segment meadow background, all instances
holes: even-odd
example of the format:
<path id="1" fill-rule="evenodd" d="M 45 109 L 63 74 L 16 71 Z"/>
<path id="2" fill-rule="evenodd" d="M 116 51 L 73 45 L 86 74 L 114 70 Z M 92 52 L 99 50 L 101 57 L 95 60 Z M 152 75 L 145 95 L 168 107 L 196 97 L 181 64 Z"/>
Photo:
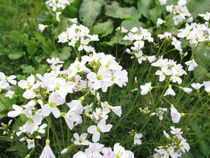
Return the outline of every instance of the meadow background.
<path id="1" fill-rule="evenodd" d="M 75 60 L 76 56 L 75 52 L 71 47 L 57 42 L 58 36 L 69 25 L 68 18 L 78 18 L 79 22 L 89 28 L 92 34 L 99 34 L 100 42 L 94 42 L 93 45 L 98 52 L 102 51 L 106 54 L 112 54 L 124 69 L 128 70 L 128 82 L 126 86 L 122 88 L 113 86 L 101 97 L 113 105 L 122 106 L 123 114 L 120 118 L 115 115 L 111 115 L 109 123 L 113 124 L 113 128 L 108 134 L 104 134 L 101 140 L 102 143 L 111 146 L 116 142 L 120 142 L 125 148 L 134 152 L 136 158 L 151 157 L 154 153 L 154 148 L 167 143 L 163 135 L 163 130 L 168 131 L 170 126 L 175 125 L 171 122 L 170 112 L 165 113 L 163 121 L 140 112 L 139 108 L 148 106 L 155 110 L 159 105 L 169 108 L 172 102 L 180 112 L 185 113 L 177 127 L 181 127 L 184 132 L 183 136 L 186 138 L 191 147 L 190 151 L 183 155 L 183 158 L 208 158 L 210 154 L 210 105 L 209 95 L 204 91 L 196 92 L 189 95 L 181 91 L 177 91 L 177 96 L 164 98 L 163 91 L 155 89 L 149 95 L 141 96 L 139 86 L 151 81 L 154 86 L 159 84 L 158 77 L 154 75 L 157 70 L 149 63 L 145 62 L 139 65 L 136 59 L 130 59 L 130 55 L 124 51 L 130 46 L 130 43 L 122 40 L 122 36 L 114 30 L 120 26 L 130 29 L 135 26 L 149 29 L 154 35 L 168 31 L 174 34 L 179 26 L 175 26 L 162 5 L 160 6 L 158 0 L 96 0 L 76 0 L 70 5 L 65 8 L 62 14 L 61 22 L 57 22 L 53 13 L 46 5 L 44 0 L 0 0 L 0 71 L 8 75 L 17 75 L 17 80 L 26 79 L 30 74 L 43 73 L 49 68 L 46 59 L 52 57 L 58 57 L 65 62 L 64 67 L 66 67 Z M 183 63 L 189 60 L 193 52 L 195 56 L 195 59 L 199 66 L 193 72 L 189 72 L 187 76 L 183 77 L 183 85 L 189 88 L 191 83 L 196 82 L 208 81 L 210 78 L 210 43 L 201 44 L 197 47 L 191 47 L 184 41 L 183 47 L 189 54 L 184 58 L 180 58 L 179 54 L 176 50 L 172 51 L 169 42 L 165 44 L 161 47 L 162 41 L 157 39 L 157 42 L 148 44 L 144 50 L 145 54 L 150 55 L 162 55 L 179 63 Z M 60 151 L 71 143 L 70 140 L 73 133 L 65 126 L 65 122 L 60 123 L 59 121 L 54 123 L 52 129 L 59 132 L 52 134 L 52 147 L 57 155 L 57 157 L 70 157 L 79 149 L 74 149 L 66 155 L 59 155 Z M 0 158 L 15 158 L 24 157 L 29 153 L 25 144 L 18 141 L 18 137 L 11 140 L 0 131 Z M 10 120 L 7 116 L 8 111 L 12 109 L 13 104 L 21 105 L 26 101 L 22 97 L 22 91 L 16 88 L 16 92 L 13 98 L 9 99 L 0 93 L 0 121 L 5 123 Z M 197 22 L 204 22 L 198 15 L 210 10 L 210 0 L 188 0 L 188 8 Z M 142 145 L 133 145 L 133 136 L 128 133 L 133 130 L 143 134 Z M 45 144 L 45 139 L 41 140 L 31 156 L 35 158 L 39 156 Z M 18 117 L 13 122 L 11 128 L 16 130 L 22 123 L 24 118 Z M 156 22 L 159 17 L 168 21 L 166 25 L 160 29 L 156 27 Z M 44 24 L 49 26 L 43 33 L 38 30 L 38 24 Z M 74 130 L 81 131 L 90 125 L 88 123 Z"/>

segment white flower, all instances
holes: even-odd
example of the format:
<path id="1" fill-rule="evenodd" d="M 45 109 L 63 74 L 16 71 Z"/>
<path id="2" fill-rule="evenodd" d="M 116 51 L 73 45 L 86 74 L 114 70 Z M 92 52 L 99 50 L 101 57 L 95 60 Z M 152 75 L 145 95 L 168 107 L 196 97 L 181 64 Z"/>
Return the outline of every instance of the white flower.
<path id="1" fill-rule="evenodd" d="M 61 12 L 56 12 L 56 21 L 59 22 L 60 22 L 60 15 L 63 13 Z"/>
<path id="2" fill-rule="evenodd" d="M 51 148 L 50 147 L 50 140 L 47 139 L 46 142 L 46 144 L 39 158 L 55 158 L 55 156 Z"/>
<path id="3" fill-rule="evenodd" d="M 122 111 L 121 106 L 111 106 L 107 101 L 105 102 L 101 102 L 101 106 L 106 109 L 111 109 L 114 113 L 120 117 L 122 113 Z"/>
<path id="4" fill-rule="evenodd" d="M 53 11 L 57 11 L 58 9 L 62 9 L 63 10 L 66 6 L 70 4 L 69 0 L 49 0 L 46 2 L 47 6 L 48 4 L 50 8 L 51 7 Z"/>
<path id="5" fill-rule="evenodd" d="M 45 132 L 45 128 L 47 127 L 47 124 L 45 123 L 40 126 L 37 126 L 37 127 L 36 131 L 42 134 L 46 133 Z"/>
<path id="6" fill-rule="evenodd" d="M 7 76 L 2 72 L 0 72 L 0 88 L 3 89 L 9 89 L 10 87 L 9 83 L 14 84 L 12 85 L 16 85 L 16 80 L 13 80 L 17 77 L 14 75 L 12 75 L 8 77 L 9 76 Z"/>
<path id="7" fill-rule="evenodd" d="M 184 89 L 182 90 L 188 94 L 189 94 L 193 91 L 192 90 L 191 88 L 184 87 L 181 89 Z"/>
<path id="8" fill-rule="evenodd" d="M 73 135 L 75 139 L 74 144 L 77 145 L 89 145 L 89 141 L 87 140 L 86 139 L 88 134 L 86 133 L 81 134 L 81 135 L 80 137 L 78 133 L 74 133 L 74 135 Z"/>
<path id="9" fill-rule="evenodd" d="M 35 147 L 34 139 L 27 139 L 26 141 L 28 145 L 27 146 L 28 149 L 31 149 Z"/>
<path id="10" fill-rule="evenodd" d="M 5 97 L 7 97 L 11 99 L 13 96 L 15 92 L 11 90 L 8 90 L 5 95 Z"/>
<path id="11" fill-rule="evenodd" d="M 198 65 L 193 58 L 192 60 L 191 60 L 187 62 L 184 63 L 188 66 L 188 71 L 193 71 Z"/>
<path id="12" fill-rule="evenodd" d="M 160 18 L 158 18 L 157 21 L 157 26 L 158 26 L 164 23 L 164 22 L 165 21 Z"/>
<path id="13" fill-rule="evenodd" d="M 116 143 L 114 146 L 114 154 L 116 158 L 119 158 L 117 157 L 122 158 L 134 158 L 134 154 L 130 151 L 124 149 L 126 148 L 122 147 L 119 143 Z"/>
<path id="14" fill-rule="evenodd" d="M 41 31 L 39 32 L 43 32 L 48 26 L 49 25 L 38 24 L 38 29 Z"/>
<path id="15" fill-rule="evenodd" d="M 180 119 L 181 119 L 181 115 L 177 110 L 177 109 L 172 106 L 171 109 L 171 116 L 173 123 L 179 123 Z"/>
<path id="16" fill-rule="evenodd" d="M 105 132 L 109 132 L 111 130 L 112 126 L 111 124 L 107 124 L 107 126 L 105 120 L 101 120 L 97 125 L 98 126 L 92 125 L 89 127 L 88 128 L 88 133 L 92 134 L 93 135 L 92 137 L 92 141 L 94 142 L 98 142 L 100 139 L 100 132 L 105 133 Z"/>
<path id="17" fill-rule="evenodd" d="M 14 104 L 13 107 L 14 111 L 12 111 L 8 112 L 8 117 L 12 117 L 12 118 L 16 117 L 21 114 L 24 114 L 23 108 L 19 106 Z"/>
<path id="18" fill-rule="evenodd" d="M 103 150 L 102 150 L 104 158 L 114 158 L 115 157 L 114 153 L 110 147 L 108 148 L 103 148 Z"/>
<path id="19" fill-rule="evenodd" d="M 159 107 L 159 109 L 158 107 L 155 113 L 155 115 L 159 117 L 159 120 L 163 120 L 163 115 L 166 111 L 167 113 L 167 108 L 163 108 Z"/>
<path id="20" fill-rule="evenodd" d="M 47 116 L 51 113 L 53 114 L 55 118 L 61 117 L 60 116 L 60 110 L 56 107 L 60 105 L 61 105 L 65 102 L 65 98 L 63 98 L 56 92 L 54 92 L 50 94 L 48 101 L 48 103 L 43 106 L 42 107 L 42 115 L 46 117 Z"/>
<path id="21" fill-rule="evenodd" d="M 206 12 L 205 14 L 200 14 L 198 15 L 204 18 L 202 19 L 206 19 L 204 20 L 209 21 L 210 19 L 210 12 Z"/>
<path id="22" fill-rule="evenodd" d="M 134 136 L 134 144 L 138 145 L 142 144 L 142 142 L 140 138 L 142 138 L 144 136 L 140 133 L 136 133 Z"/>
<path id="23" fill-rule="evenodd" d="M 208 93 L 210 93 L 210 81 L 203 81 L 203 84 L 205 88 L 205 91 Z"/>
<path id="24" fill-rule="evenodd" d="M 33 90 L 35 87 L 35 77 L 32 75 L 28 77 L 27 80 L 21 80 L 18 82 L 18 86 L 22 88 L 22 89 L 26 89 L 27 90 L 23 93 L 23 97 L 27 99 L 33 99 L 36 95 L 36 94 Z"/>
<path id="25" fill-rule="evenodd" d="M 82 119 L 81 115 L 83 111 L 83 107 L 80 101 L 78 100 L 73 100 L 69 103 L 66 104 L 69 106 L 70 110 L 63 116 L 69 128 L 72 130 L 74 127 L 75 126 L 81 123 L 82 123 Z"/>
<path id="26" fill-rule="evenodd" d="M 172 86 L 170 84 L 169 86 L 165 93 L 164 92 L 164 96 L 171 95 L 171 96 L 175 96 L 176 94 L 172 88 Z"/>
<path id="27" fill-rule="evenodd" d="M 168 0 L 159 0 L 159 1 L 161 5 L 165 5 L 167 1 Z"/>
<path id="28" fill-rule="evenodd" d="M 196 83 L 192 83 L 191 85 L 194 89 L 199 90 L 203 85 L 204 84 Z"/>
<path id="29" fill-rule="evenodd" d="M 151 82 L 149 83 L 144 84 L 146 85 L 141 85 L 140 87 L 141 91 L 141 95 L 145 95 L 152 90 Z"/>

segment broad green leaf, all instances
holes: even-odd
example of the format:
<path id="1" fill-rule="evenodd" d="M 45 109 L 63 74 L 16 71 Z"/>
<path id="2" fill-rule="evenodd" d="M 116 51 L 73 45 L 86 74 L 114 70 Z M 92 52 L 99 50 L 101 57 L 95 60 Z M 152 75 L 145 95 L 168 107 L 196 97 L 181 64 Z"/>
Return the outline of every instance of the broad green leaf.
<path id="1" fill-rule="evenodd" d="M 111 5 L 107 5 L 106 7 L 106 11 L 105 14 L 110 17 L 122 19 L 139 19 L 141 17 L 141 13 L 137 11 L 135 7 L 123 7 L 125 8 L 120 7 L 119 3 L 118 3 L 114 1 Z"/>
<path id="2" fill-rule="evenodd" d="M 207 158 L 209 156 L 210 152 L 208 144 L 204 141 L 201 141 L 199 144 L 199 148 L 202 154 L 206 156 Z"/>
<path id="3" fill-rule="evenodd" d="M 89 26 L 93 25 L 97 17 L 101 12 L 102 7 L 104 3 L 104 0 L 83 0 L 83 1 L 80 7 L 79 13 L 79 17 L 81 21 L 82 21 L 84 25 Z"/>
<path id="4" fill-rule="evenodd" d="M 11 52 L 8 56 L 11 60 L 15 60 L 21 58 L 25 53 L 22 51 L 19 51 L 15 52 Z"/>
<path id="5" fill-rule="evenodd" d="M 129 30 L 134 27 L 145 27 L 145 24 L 138 21 L 139 20 L 134 20 L 130 19 L 132 20 L 126 20 L 122 21 L 121 26 Z"/>
<path id="6" fill-rule="evenodd" d="M 210 10 L 210 1 L 208 0 L 188 0 L 187 6 L 189 10 L 193 17 L 194 18 L 195 18 L 199 15 L 198 14 L 204 13 Z"/>
<path id="7" fill-rule="evenodd" d="M 108 21 L 102 23 L 98 23 L 93 27 L 93 31 L 94 33 L 102 36 L 103 37 L 108 35 L 112 33 L 113 29 L 114 29 L 113 22 L 112 20 L 108 20 Z"/>
<path id="8" fill-rule="evenodd" d="M 137 7 L 138 11 L 146 17 L 149 18 L 149 13 L 150 9 L 154 8 L 153 7 L 153 2 L 154 4 L 153 0 L 138 0 L 137 5 Z"/>

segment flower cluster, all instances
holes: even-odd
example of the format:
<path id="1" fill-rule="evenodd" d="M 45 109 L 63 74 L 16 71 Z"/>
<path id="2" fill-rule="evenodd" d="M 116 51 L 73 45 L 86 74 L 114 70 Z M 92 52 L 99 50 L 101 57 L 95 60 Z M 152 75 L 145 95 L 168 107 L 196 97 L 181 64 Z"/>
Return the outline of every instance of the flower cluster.
<path id="1" fill-rule="evenodd" d="M 154 116 L 158 117 L 161 122 L 163 119 L 164 113 L 168 111 L 168 109 L 166 108 L 159 107 L 153 112 L 148 108 L 150 107 L 145 107 L 143 110 L 140 106 L 139 110 L 141 110 L 139 111 L 145 114 L 148 114 L 150 116 Z"/>
<path id="2" fill-rule="evenodd" d="M 82 56 L 80 62 L 77 58 L 74 63 L 70 64 L 69 68 L 62 70 L 63 62 L 56 58 L 49 59 L 47 60 L 50 65 L 51 71 L 43 75 L 37 74 L 35 78 L 34 74 L 30 76 L 25 80 L 20 80 L 17 85 L 24 90 L 23 97 L 29 100 L 27 104 L 19 106 L 17 105 L 13 105 L 13 111 L 8 112 L 8 116 L 13 118 L 21 115 L 25 115 L 27 119 L 26 123 L 18 129 L 17 135 L 19 136 L 24 133 L 28 136 L 22 138 L 20 141 L 27 141 L 29 149 L 35 147 L 32 135 L 36 135 L 37 140 L 41 138 L 40 134 L 45 134 L 45 129 L 48 125 L 42 121 L 51 114 L 56 118 L 63 117 L 70 130 L 71 130 L 77 125 L 82 123 L 82 115 L 84 110 L 85 115 L 91 118 L 93 121 L 98 122 L 97 125 L 93 125 L 88 128 L 88 133 L 93 135 L 92 139 L 94 143 L 100 140 L 100 132 L 109 132 L 113 125 L 106 124 L 106 119 L 108 118 L 108 114 L 112 111 L 120 117 L 122 112 L 120 106 L 114 107 L 106 102 L 101 102 L 100 97 L 96 91 L 102 89 L 103 92 L 106 92 L 108 88 L 115 84 L 121 87 L 125 85 L 128 80 L 126 71 L 116 62 L 114 57 L 110 55 L 106 55 L 103 53 L 93 53 L 93 54 Z M 82 103 L 88 94 L 97 95 L 98 101 L 101 107 L 94 109 L 91 106 L 83 107 Z M 67 95 L 79 91 L 86 94 L 77 100 L 73 100 L 67 104 L 66 101 Z M 60 111 L 59 107 L 66 104 L 69 109 L 67 113 Z"/>
<path id="3" fill-rule="evenodd" d="M 12 86 L 16 85 L 17 81 L 16 80 L 15 81 L 16 77 L 15 75 L 7 76 L 2 72 L 0 72 L 0 93 L 2 90 L 6 91 L 5 96 L 5 97 L 12 98 L 14 94 L 14 91 L 10 89 L 12 89 Z"/>
<path id="4" fill-rule="evenodd" d="M 159 81 L 162 82 L 167 79 L 168 79 L 169 83 L 172 82 L 175 83 L 181 84 L 182 82 L 181 76 L 182 76 L 187 74 L 183 68 L 184 67 L 180 64 L 178 64 L 173 60 L 167 59 L 162 57 L 153 63 L 152 62 L 152 66 L 156 67 L 160 67 L 161 70 L 156 71 L 156 73 L 155 74 L 159 76 Z M 175 92 L 173 90 L 171 85 L 169 84 L 168 87 L 167 91 L 165 92 L 164 96 L 169 95 L 175 96 Z"/>
<path id="5" fill-rule="evenodd" d="M 180 38 L 187 38 L 185 39 L 189 40 L 190 44 L 192 44 L 197 45 L 198 43 L 205 42 L 209 42 L 210 40 L 210 30 L 209 25 L 208 23 L 202 24 L 193 23 L 191 24 L 186 24 L 185 28 L 183 29 L 177 30 L 180 32 L 176 35 Z"/>
<path id="6" fill-rule="evenodd" d="M 134 27 L 127 33 L 123 39 L 127 41 L 131 41 L 133 42 L 133 46 L 129 49 L 126 49 L 126 52 L 132 55 L 132 59 L 133 57 L 137 58 L 137 59 L 140 65 L 143 61 L 149 60 L 147 61 L 152 62 L 157 58 L 154 56 L 150 56 L 144 55 L 142 50 L 144 46 L 145 42 L 143 41 L 153 42 L 154 40 L 151 34 L 148 30 L 141 27 L 140 28 Z M 126 29 L 122 29 L 124 30 Z M 127 31 L 123 31 L 125 32 Z"/>
<path id="7" fill-rule="evenodd" d="M 190 22 L 194 21 L 193 20 L 192 16 L 191 15 L 191 14 L 187 8 L 186 3 L 187 5 L 187 0 L 179 0 L 177 5 L 168 5 L 166 6 L 166 10 L 172 14 L 172 17 L 174 21 L 174 24 L 177 25 L 181 22 L 185 21 Z"/>
<path id="8" fill-rule="evenodd" d="M 113 149 L 109 147 L 107 148 L 106 146 L 105 148 L 103 144 L 95 143 L 91 143 L 87 149 L 85 149 L 85 152 L 80 151 L 76 153 L 73 157 L 74 158 L 84 158 L 88 157 L 93 158 L 134 158 L 134 154 L 131 151 L 127 150 L 118 143 L 114 144 L 114 145 Z"/>
<path id="9" fill-rule="evenodd" d="M 165 131 L 163 132 L 165 137 L 169 140 L 168 141 L 170 142 L 163 146 L 160 146 L 154 150 L 157 152 L 152 156 L 155 158 L 165 157 L 169 157 L 169 156 L 173 158 L 182 157 L 183 153 L 188 152 L 190 149 L 190 147 L 186 140 L 182 135 L 183 133 L 180 128 L 176 128 L 172 126 L 171 125 L 171 129 L 170 133 L 173 135 L 171 136 Z"/>
<path id="10" fill-rule="evenodd" d="M 203 17 L 204 20 L 209 21 L 210 19 L 210 12 L 206 12 L 205 14 L 199 14 L 199 16 Z"/>
<path id="11" fill-rule="evenodd" d="M 81 25 L 74 24 L 67 28 L 66 27 L 66 31 L 61 33 L 58 37 L 59 38 L 58 42 L 61 43 L 68 43 L 70 46 L 78 48 L 78 51 L 82 51 L 83 50 L 87 52 L 95 52 L 95 49 L 91 46 L 89 46 L 89 43 L 92 41 L 99 41 L 98 36 L 96 35 L 91 35 L 89 34 L 90 30 L 86 27 L 82 25 Z"/>
<path id="12" fill-rule="evenodd" d="M 165 32 L 162 34 L 158 34 L 158 36 L 160 39 L 164 39 L 163 38 L 171 41 L 171 43 L 175 48 L 177 50 L 180 52 L 182 52 L 183 51 L 181 43 L 181 41 L 180 41 L 174 36 L 170 33 L 169 32 Z"/>
<path id="13" fill-rule="evenodd" d="M 63 10 L 66 6 L 70 4 L 69 0 L 49 0 L 45 3 L 50 7 L 51 7 L 54 12 L 57 12 L 59 10 Z"/>

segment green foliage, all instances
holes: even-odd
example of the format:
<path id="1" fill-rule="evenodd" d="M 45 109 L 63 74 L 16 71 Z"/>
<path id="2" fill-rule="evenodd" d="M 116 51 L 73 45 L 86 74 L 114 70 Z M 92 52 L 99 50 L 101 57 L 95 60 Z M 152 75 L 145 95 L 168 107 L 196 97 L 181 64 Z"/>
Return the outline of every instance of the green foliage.
<path id="1" fill-rule="evenodd" d="M 151 156 L 154 152 L 154 148 L 165 143 L 161 132 L 173 124 L 168 121 L 170 119 L 170 115 L 165 116 L 167 121 L 161 122 L 155 118 L 149 117 L 139 112 L 138 108 L 148 106 L 156 108 L 157 106 L 168 107 L 168 103 L 163 99 L 162 95 L 158 90 L 154 90 L 151 95 L 145 96 L 141 96 L 138 91 L 132 91 L 148 81 L 158 84 L 158 79 L 154 77 L 155 68 L 150 68 L 150 65 L 145 63 L 140 65 L 124 51 L 131 43 L 127 41 L 123 40 L 124 35 L 114 30 L 119 26 L 129 29 L 133 27 L 141 27 L 149 29 L 156 34 L 166 32 L 177 33 L 177 27 L 181 27 L 182 24 L 175 26 L 170 15 L 165 11 L 164 7 L 159 4 L 158 0 L 73 0 L 71 5 L 66 7 L 61 16 L 61 23 L 56 22 L 54 13 L 46 9 L 44 0 L 35 1 L 23 0 L 19 1 L 7 0 L 1 0 L 0 3 L 0 66 L 0 72 L 5 72 L 7 75 L 16 74 L 18 79 L 24 79 L 31 74 L 39 73 L 43 74 L 49 69 L 45 59 L 52 57 L 58 57 L 69 65 L 76 56 L 75 51 L 67 45 L 58 43 L 57 36 L 67 28 L 71 23 L 68 18 L 77 18 L 83 24 L 91 29 L 91 34 L 98 34 L 102 40 L 94 45 L 97 51 L 104 51 L 105 53 L 114 55 L 123 67 L 128 71 L 129 77 L 129 81 L 127 86 L 121 89 L 117 87 L 112 87 L 103 97 L 108 101 L 115 106 L 121 105 L 123 109 L 123 115 L 120 119 L 114 115 L 111 116 L 111 122 L 114 126 L 109 135 L 103 135 L 102 143 L 112 146 L 115 142 L 119 142 L 126 148 L 135 152 L 136 157 L 146 157 Z M 176 97 L 168 98 L 168 101 L 171 102 L 186 114 L 181 125 L 183 127 L 185 135 L 191 146 L 191 151 L 183 156 L 185 158 L 206 158 L 210 156 L 209 104 L 209 97 L 202 93 L 191 94 L 189 95 L 179 92 Z M 160 49 L 160 55 L 164 54 L 170 58 L 177 58 L 178 62 L 183 62 L 189 59 L 192 54 L 199 66 L 188 77 L 183 79 L 183 85 L 188 86 L 190 82 L 199 82 L 210 80 L 210 48 L 207 44 L 189 48 L 189 43 L 183 39 L 182 44 L 184 49 L 188 50 L 188 56 L 182 60 L 176 51 L 166 52 L 171 49 L 167 41 L 161 48 L 161 43 L 158 39 L 154 39 L 156 43 L 150 43 L 144 51 L 148 55 L 156 55 Z M 56 123 L 51 125 L 53 130 L 66 131 L 52 136 L 53 147 L 58 154 L 66 145 L 71 145 L 70 141 L 73 132 L 86 132 L 85 130 L 90 124 L 90 120 L 85 119 L 85 126 L 69 132 L 64 123 Z M 13 143 L 9 137 L 0 135 L 0 149 L 1 157 L 5 158 L 14 157 L 23 157 L 27 155 L 26 144 L 19 142 L 17 137 Z M 16 93 L 13 99 L 8 99 L 2 93 L 0 96 L 0 122 L 8 122 L 7 114 L 12 108 L 12 104 L 24 105 L 27 101 L 21 98 L 23 92 L 15 89 Z M 198 13 L 203 13 L 209 10 L 210 0 L 189 0 L 188 7 L 194 18 L 198 17 Z M 139 146 L 133 146 L 133 138 L 127 134 L 133 129 L 144 134 L 143 144 Z M 17 129 L 26 119 L 20 116 L 12 125 L 13 129 Z M 39 157 L 41 151 L 45 141 L 39 143 L 32 157 Z M 162 18 L 168 22 L 160 28 L 156 27 L 157 18 Z M 44 32 L 38 32 L 38 26 L 41 23 L 48 26 Z M 62 157 L 71 157 L 73 152 L 78 150 L 73 148 L 68 154 Z M 135 83 L 135 77 L 140 81 Z M 51 120 L 53 123 L 57 121 Z"/>
<path id="2" fill-rule="evenodd" d="M 113 1 L 111 5 L 107 5 L 106 8 L 106 12 L 105 14 L 110 17 L 114 18 L 125 19 L 138 19 L 142 16 L 141 15 L 135 8 L 136 7 L 123 7 L 125 8 L 120 7 L 119 3 L 118 3 L 114 1 Z"/>
<path id="3" fill-rule="evenodd" d="M 83 1 L 80 7 L 79 14 L 80 19 L 85 25 L 90 26 L 94 23 L 97 17 L 101 12 L 102 7 L 105 2 L 104 0 L 83 0 Z"/>
<path id="4" fill-rule="evenodd" d="M 93 30 L 94 33 L 100 35 L 102 37 L 104 37 L 112 33 L 114 29 L 113 22 L 112 20 L 108 20 L 108 21 L 100 23 L 96 23 L 98 24 L 94 25 Z"/>

